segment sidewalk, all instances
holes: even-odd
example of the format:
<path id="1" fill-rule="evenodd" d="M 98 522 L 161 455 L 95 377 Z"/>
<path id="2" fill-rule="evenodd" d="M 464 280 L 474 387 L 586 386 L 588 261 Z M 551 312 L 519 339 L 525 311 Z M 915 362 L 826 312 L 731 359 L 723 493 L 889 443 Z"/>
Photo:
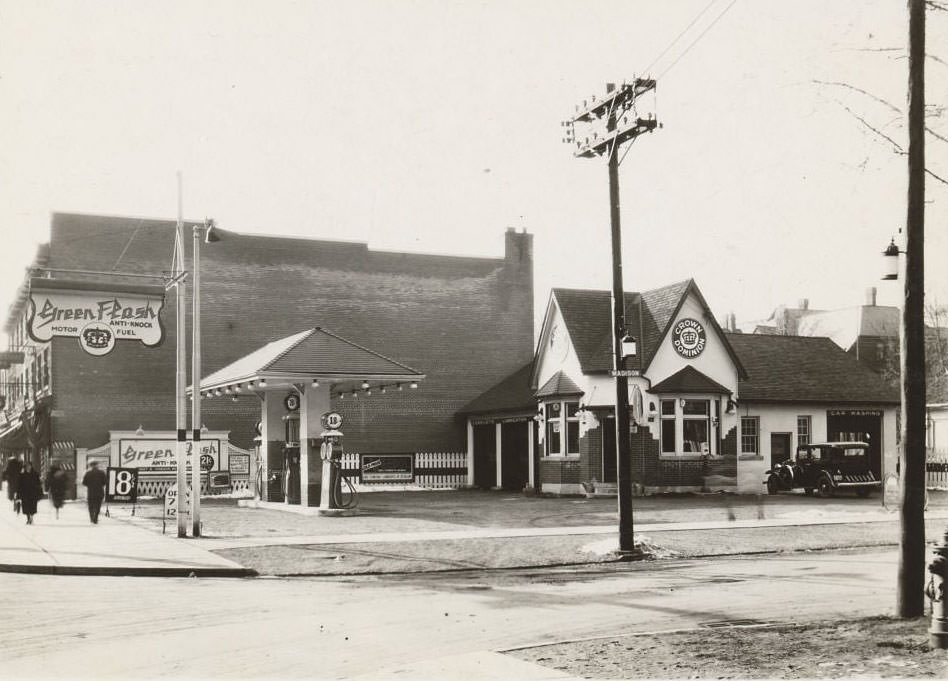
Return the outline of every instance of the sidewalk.
<path id="1" fill-rule="evenodd" d="M 249 558 L 247 551 L 270 551 L 273 560 L 303 559 L 285 552 L 297 546 L 326 547 L 349 545 L 349 554 L 355 553 L 353 545 L 393 545 L 407 555 L 420 548 L 447 561 L 461 562 L 459 542 L 475 542 L 474 551 L 495 550 L 507 556 L 506 562 L 519 560 L 508 540 L 519 539 L 537 551 L 554 551 L 558 545 L 602 538 L 608 543 L 618 535 L 613 501 L 531 500 L 517 495 L 458 493 L 380 495 L 367 499 L 359 512 L 348 518 L 321 518 L 292 512 L 283 505 L 252 503 L 253 508 L 210 502 L 203 507 L 204 538 L 178 539 L 174 523 L 161 534 L 161 504 L 140 505 L 132 516 L 130 507 L 112 507 L 112 518 L 102 514 L 97 525 L 90 524 L 84 502 L 67 502 L 57 520 L 49 501 L 41 501 L 33 525 L 25 525 L 25 516 L 14 514 L 4 498 L 0 507 L 0 571 L 71 575 L 184 576 L 255 576 L 256 570 L 238 564 Z M 898 516 L 854 499 L 828 503 L 786 497 L 755 502 L 746 499 L 672 498 L 640 499 L 640 521 L 635 524 L 636 537 L 667 532 L 694 546 L 727 532 L 741 550 L 741 536 L 731 530 L 829 525 L 867 526 L 898 521 Z M 948 519 L 948 504 L 927 510 L 926 520 Z M 269 574 L 260 563 L 244 562 Z M 236 562 L 214 552 L 229 554 Z"/>
<path id="2" fill-rule="evenodd" d="M 159 534 L 104 515 L 104 508 L 97 525 L 90 522 L 87 509 L 83 502 L 67 502 L 61 510 L 58 520 L 48 501 L 40 501 L 33 525 L 26 525 L 25 516 L 13 512 L 10 504 L 4 496 L 0 510 L 0 572 L 10 572 L 69 575 L 208 577 L 240 577 L 253 576 L 255 572 L 214 554 L 190 540 Z"/>

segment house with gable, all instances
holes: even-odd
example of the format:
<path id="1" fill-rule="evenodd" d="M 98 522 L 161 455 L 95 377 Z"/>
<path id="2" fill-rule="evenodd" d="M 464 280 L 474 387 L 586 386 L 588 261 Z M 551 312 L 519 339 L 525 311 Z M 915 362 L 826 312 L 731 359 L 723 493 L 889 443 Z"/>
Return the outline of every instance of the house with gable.
<path id="1" fill-rule="evenodd" d="M 626 328 L 636 339 L 635 354 L 625 357 L 623 369 L 629 374 L 631 481 L 640 492 L 730 491 L 738 493 L 765 493 L 765 473 L 773 463 L 789 458 L 797 445 L 820 440 L 864 439 L 870 442 L 877 476 L 895 466 L 897 394 L 874 373 L 828 339 L 727 333 L 719 326 L 697 284 L 691 279 L 660 288 L 625 295 Z M 493 395 L 503 394 L 503 409 L 492 410 L 489 390 L 461 411 L 468 417 L 469 446 L 475 470 L 496 473 L 493 487 L 509 487 L 504 473 L 515 466 L 504 458 L 518 457 L 530 485 L 544 493 L 566 495 L 615 491 L 617 482 L 614 371 L 612 347 L 611 293 L 604 291 L 555 288 L 550 294 L 528 382 L 523 371 L 496 386 Z M 505 435 L 504 422 L 514 414 L 522 421 L 532 409 L 534 427 L 523 429 L 523 439 Z"/>

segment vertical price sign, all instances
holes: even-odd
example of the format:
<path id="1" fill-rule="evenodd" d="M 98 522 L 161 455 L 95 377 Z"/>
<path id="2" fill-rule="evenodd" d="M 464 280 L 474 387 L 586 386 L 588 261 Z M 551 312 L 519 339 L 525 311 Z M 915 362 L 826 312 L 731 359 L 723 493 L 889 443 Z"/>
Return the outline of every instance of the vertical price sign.
<path id="1" fill-rule="evenodd" d="M 134 468 L 117 468 L 109 467 L 107 470 L 107 480 L 106 501 L 110 503 L 130 503 L 135 504 L 137 500 L 138 476 L 138 470 Z"/>

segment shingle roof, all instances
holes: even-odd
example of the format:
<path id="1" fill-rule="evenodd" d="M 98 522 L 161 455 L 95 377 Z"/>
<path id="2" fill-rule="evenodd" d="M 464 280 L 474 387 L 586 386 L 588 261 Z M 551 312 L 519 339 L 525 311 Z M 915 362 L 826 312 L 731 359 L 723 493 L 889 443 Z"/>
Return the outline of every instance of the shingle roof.
<path id="1" fill-rule="evenodd" d="M 612 351 L 612 326 L 611 295 L 609 291 L 554 288 L 552 293 L 558 304 L 584 374 L 608 372 L 613 368 Z M 707 309 L 706 303 L 692 278 L 663 287 L 639 293 L 625 293 L 626 328 L 639 340 L 637 357 L 627 360 L 626 368 L 646 370 L 658 349 L 670 323 L 680 308 L 687 293 L 694 293 Z M 739 359 L 728 346 L 728 351 L 738 368 L 739 374 L 743 372 Z M 713 317 L 709 314 L 710 324 L 721 332 Z"/>
<path id="2" fill-rule="evenodd" d="M 575 395 L 582 395 L 583 391 L 562 371 L 557 371 L 536 393 L 536 397 L 566 396 Z"/>
<path id="3" fill-rule="evenodd" d="M 712 393 L 731 394 L 731 390 L 718 383 L 689 364 L 679 371 L 650 388 L 650 392 L 655 393 Z"/>
<path id="4" fill-rule="evenodd" d="M 202 379 L 202 389 L 230 384 L 257 376 L 309 376 L 329 379 L 363 377 L 415 380 L 425 377 L 421 372 L 317 327 L 270 343 Z"/>
<path id="5" fill-rule="evenodd" d="M 462 408 L 458 413 L 467 414 L 494 412 L 528 411 L 533 412 L 536 408 L 536 400 L 530 384 L 533 367 L 533 362 L 531 361 L 499 383 L 489 389 Z"/>
<path id="6" fill-rule="evenodd" d="M 739 381 L 739 400 L 755 402 L 827 402 L 861 404 L 895 404 L 899 402 L 898 390 L 886 384 L 881 377 L 838 346 L 830 338 L 727 333 L 727 338 L 747 371 L 747 377 Z"/>

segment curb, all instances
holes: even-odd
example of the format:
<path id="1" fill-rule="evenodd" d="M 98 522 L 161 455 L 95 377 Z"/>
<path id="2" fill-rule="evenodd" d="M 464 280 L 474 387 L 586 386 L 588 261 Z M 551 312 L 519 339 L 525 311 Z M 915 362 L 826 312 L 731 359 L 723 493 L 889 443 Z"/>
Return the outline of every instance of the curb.
<path id="1" fill-rule="evenodd" d="M 246 578 L 259 576 L 258 571 L 248 568 L 221 568 L 153 567 L 80 566 L 31 565 L 23 564 L 0 564 L 0 573 L 39 574 L 65 576 L 107 576 L 201 578 Z"/>

